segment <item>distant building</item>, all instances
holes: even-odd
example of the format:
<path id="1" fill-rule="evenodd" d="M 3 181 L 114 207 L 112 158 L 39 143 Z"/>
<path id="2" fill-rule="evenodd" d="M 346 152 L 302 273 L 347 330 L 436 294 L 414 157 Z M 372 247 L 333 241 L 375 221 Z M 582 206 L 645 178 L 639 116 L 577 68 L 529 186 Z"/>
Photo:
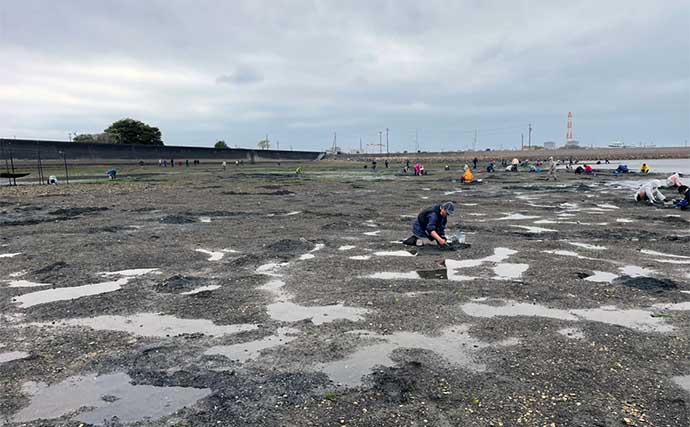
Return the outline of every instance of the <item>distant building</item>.
<path id="1" fill-rule="evenodd" d="M 543 147 L 544 145 L 544 149 L 551 150 L 557 149 L 556 148 L 556 143 L 552 141 L 546 141 L 548 142 L 544 142 Z"/>
<path id="2" fill-rule="evenodd" d="M 581 148 L 579 144 L 579 141 L 575 140 L 569 140 L 565 143 L 564 148 L 569 149 L 577 149 Z"/>

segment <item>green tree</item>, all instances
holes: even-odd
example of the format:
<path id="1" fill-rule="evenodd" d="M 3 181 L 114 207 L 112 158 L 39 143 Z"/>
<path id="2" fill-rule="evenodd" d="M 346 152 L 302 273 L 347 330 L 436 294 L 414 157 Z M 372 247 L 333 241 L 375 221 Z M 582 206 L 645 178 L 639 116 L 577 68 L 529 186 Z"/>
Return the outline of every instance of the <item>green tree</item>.
<path id="1" fill-rule="evenodd" d="M 95 143 L 96 139 L 95 135 L 91 134 L 80 134 L 75 136 L 72 140 L 73 142 L 78 143 Z"/>
<path id="2" fill-rule="evenodd" d="M 108 128 L 104 132 L 112 137 L 117 143 L 122 144 L 160 145 L 164 145 L 162 139 L 161 131 L 156 127 L 152 127 L 142 122 L 130 118 L 126 118 L 115 122 Z"/>
<path id="3" fill-rule="evenodd" d="M 226 141 L 220 140 L 215 143 L 214 148 L 219 149 L 227 149 L 229 148 L 225 142 Z"/>

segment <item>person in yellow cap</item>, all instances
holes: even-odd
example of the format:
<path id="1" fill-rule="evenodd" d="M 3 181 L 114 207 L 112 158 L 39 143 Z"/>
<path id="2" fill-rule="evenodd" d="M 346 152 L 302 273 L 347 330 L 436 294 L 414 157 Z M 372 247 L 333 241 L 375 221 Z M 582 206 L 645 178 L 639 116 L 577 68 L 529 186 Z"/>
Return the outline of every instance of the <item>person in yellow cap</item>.
<path id="1" fill-rule="evenodd" d="M 471 171 L 471 170 L 467 164 L 465 164 L 464 168 L 464 172 L 460 179 L 461 182 L 469 183 L 473 181 L 474 177 Z"/>
<path id="2" fill-rule="evenodd" d="M 643 163 L 640 169 L 640 172 L 646 174 L 648 174 L 650 171 L 650 167 L 645 163 Z"/>

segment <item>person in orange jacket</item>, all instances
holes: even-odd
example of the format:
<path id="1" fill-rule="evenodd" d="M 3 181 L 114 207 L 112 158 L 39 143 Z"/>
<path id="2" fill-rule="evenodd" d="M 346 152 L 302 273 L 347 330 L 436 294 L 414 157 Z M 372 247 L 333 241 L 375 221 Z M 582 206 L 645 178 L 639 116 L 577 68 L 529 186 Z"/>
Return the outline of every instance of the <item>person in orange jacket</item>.
<path id="1" fill-rule="evenodd" d="M 467 163 L 464 167 L 464 173 L 461 177 L 459 181 L 468 183 L 473 181 L 474 177 Z"/>

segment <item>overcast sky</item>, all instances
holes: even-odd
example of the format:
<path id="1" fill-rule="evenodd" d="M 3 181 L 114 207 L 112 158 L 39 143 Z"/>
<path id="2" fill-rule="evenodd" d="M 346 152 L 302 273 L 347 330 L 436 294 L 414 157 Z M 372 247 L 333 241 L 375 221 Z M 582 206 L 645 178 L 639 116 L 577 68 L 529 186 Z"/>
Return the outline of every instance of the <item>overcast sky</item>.
<path id="1" fill-rule="evenodd" d="M 472 148 L 474 129 L 478 129 L 477 148 L 519 147 L 522 132 L 527 143 L 527 123 L 533 123 L 533 143 L 564 142 L 568 111 L 574 113 L 574 137 L 586 145 L 604 145 L 616 139 L 629 144 L 683 145 L 690 135 L 690 7 L 687 0 L 563 1 L 504 0 L 442 1 L 238 1 L 115 0 L 95 1 L 1 0 L 0 11 L 0 137 L 67 139 L 69 132 L 99 133 L 114 121 L 128 116 L 160 128 L 166 145 L 210 146 L 221 138 L 231 146 L 252 147 L 266 135 L 282 149 L 325 149 L 332 145 L 334 131 L 343 150 L 379 142 L 379 132 L 389 128 L 390 150 L 413 150 L 416 132 L 421 150 L 453 150 Z"/>

